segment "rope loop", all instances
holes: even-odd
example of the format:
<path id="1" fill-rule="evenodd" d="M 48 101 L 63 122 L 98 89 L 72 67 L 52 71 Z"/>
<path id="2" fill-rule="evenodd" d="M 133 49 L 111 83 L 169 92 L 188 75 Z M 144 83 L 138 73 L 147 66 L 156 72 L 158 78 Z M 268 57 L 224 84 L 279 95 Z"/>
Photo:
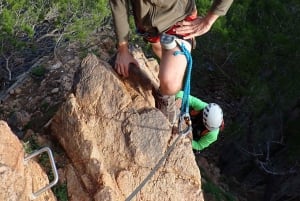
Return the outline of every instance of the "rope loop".
<path id="1" fill-rule="evenodd" d="M 183 42 L 179 43 L 178 39 L 177 42 L 181 50 L 182 51 L 176 51 L 174 52 L 174 56 L 179 55 L 177 54 L 182 54 L 186 57 L 187 61 L 187 69 L 183 95 L 181 109 L 179 121 L 179 133 L 183 135 L 185 135 L 189 133 L 192 129 L 192 124 L 191 119 L 189 113 L 189 105 L 190 85 L 192 68 L 192 57 L 190 52 L 186 47 Z M 188 127 L 183 130 L 181 128 L 181 123 L 184 119 L 185 123 L 187 126 Z"/>

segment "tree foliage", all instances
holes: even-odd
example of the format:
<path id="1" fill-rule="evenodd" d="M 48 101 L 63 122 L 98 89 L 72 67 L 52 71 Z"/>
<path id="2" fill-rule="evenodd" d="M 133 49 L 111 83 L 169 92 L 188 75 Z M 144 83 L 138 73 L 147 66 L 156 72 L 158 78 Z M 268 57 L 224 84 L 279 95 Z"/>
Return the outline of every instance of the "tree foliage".
<path id="1" fill-rule="evenodd" d="M 290 137 L 289 128 L 286 126 L 289 119 L 289 115 L 297 105 L 297 103 L 300 93 L 300 82 L 298 81 L 299 71 L 298 65 L 299 57 L 299 42 L 300 26 L 297 27 L 297 19 L 299 19 L 300 3 L 295 1 L 283 2 L 278 0 L 276 1 L 250 1 L 246 6 L 241 2 L 236 2 L 237 6 L 245 8 L 244 21 L 240 21 L 241 17 L 234 17 L 235 13 L 235 9 L 229 18 L 234 27 L 232 27 L 231 40 L 237 41 L 231 44 L 230 48 L 235 54 L 232 61 L 235 67 L 236 77 L 239 84 L 248 90 L 241 94 L 241 95 L 250 97 L 248 107 L 243 107 L 253 114 L 253 119 L 260 121 L 264 120 L 260 123 L 253 124 L 259 136 L 269 138 L 279 132 L 286 137 Z M 236 31 L 234 26 L 240 27 Z M 237 25 L 236 20 L 241 24 Z"/>
<path id="2" fill-rule="evenodd" d="M 70 39 L 83 40 L 93 31 L 98 27 L 100 27 L 104 19 L 109 15 L 110 11 L 105 0 L 88 1 L 72 0 L 17 0 L 19 1 L 9 0 L 4 1 L 0 0 L 0 40 L 2 44 L 1 52 L 8 54 L 13 49 L 23 42 L 25 37 L 28 40 L 32 39 L 35 35 L 36 29 L 37 26 L 45 21 L 50 22 L 55 25 L 53 29 L 57 35 L 53 34 L 50 36 L 56 36 L 63 35 Z"/>
<path id="3" fill-rule="evenodd" d="M 283 139 L 286 143 L 290 144 L 289 149 L 292 157 L 300 154 L 300 148 L 296 149 L 295 143 L 300 141 L 295 133 L 300 129 L 296 123 L 295 118 L 299 118 L 299 113 L 295 112 L 299 109 L 300 83 L 299 79 L 300 73 L 298 66 L 299 60 L 300 29 L 298 19 L 300 19 L 300 2 L 295 0 L 289 1 L 283 1 L 277 0 L 271 1 L 257 0 L 245 0 L 243 1 L 234 1 L 229 11 L 225 17 L 221 17 L 213 27 L 211 32 L 199 38 L 198 39 L 198 49 L 194 52 L 194 56 L 196 65 L 204 66 L 207 60 L 214 65 L 222 66 L 222 70 L 229 75 L 235 99 L 244 101 L 240 108 L 236 108 L 244 117 L 239 116 L 235 121 L 237 124 L 231 132 L 235 132 L 241 135 L 245 135 L 248 131 L 250 125 L 255 144 L 257 144 L 268 141 L 272 138 L 275 140 Z M 197 1 L 198 7 L 207 5 L 210 1 Z"/>
<path id="4" fill-rule="evenodd" d="M 204 95 L 214 79 L 218 79 L 221 71 L 225 76 L 226 80 L 219 80 L 221 88 L 229 91 L 229 96 L 223 97 L 222 103 L 230 103 L 224 104 L 225 124 L 224 137 L 226 141 L 222 145 L 229 141 L 229 146 L 220 147 L 221 158 L 236 157 L 236 150 L 243 156 L 231 162 L 226 161 L 225 170 L 231 167 L 235 167 L 234 174 L 242 174 L 246 172 L 247 177 L 252 174 L 246 168 L 250 168 L 252 173 L 256 171 L 276 179 L 280 184 L 290 187 L 289 181 L 282 179 L 284 176 L 299 173 L 300 150 L 299 146 L 300 138 L 299 132 L 300 128 L 300 79 L 299 59 L 300 29 L 300 2 L 295 0 L 287 1 L 244 0 L 242 1 L 234 1 L 226 16 L 219 18 L 209 33 L 197 38 L 197 49 L 193 52 L 194 64 L 193 72 L 194 76 L 192 90 L 200 86 Z M 292 190 L 286 194 L 282 192 L 278 193 L 279 198 L 274 200 L 292 199 L 295 193 L 295 197 L 300 195 Z M 263 178 L 261 184 L 256 184 L 251 190 L 260 190 L 261 186 L 275 187 L 277 183 L 272 184 Z M 197 4 L 204 5 L 212 1 L 196 0 Z M 217 100 L 214 91 L 210 90 L 207 94 Z M 247 183 L 251 178 L 241 178 L 241 182 Z M 275 194 L 266 191 L 265 196 L 272 196 Z M 243 166 L 239 164 L 246 163 L 250 164 Z M 233 150 L 234 154 L 226 153 Z"/>
<path id="5" fill-rule="evenodd" d="M 105 20 L 110 15 L 110 10 L 108 6 L 108 2 L 104 0 L 97 0 L 93 1 L 87 0 L 82 1 L 78 0 L 0 0 L 0 74 L 0 80 L 4 78 L 4 82 L 0 84 L 0 89 L 2 88 L 1 85 L 6 86 L 8 82 L 13 81 L 17 74 L 13 75 L 16 70 L 12 69 L 17 67 L 12 63 L 19 58 L 24 57 L 24 52 L 32 57 L 40 57 L 44 55 L 40 52 L 52 51 L 50 50 L 41 50 L 40 46 L 46 46 L 53 50 L 58 45 L 60 41 L 78 41 L 83 42 L 87 39 L 89 35 L 102 26 Z"/>

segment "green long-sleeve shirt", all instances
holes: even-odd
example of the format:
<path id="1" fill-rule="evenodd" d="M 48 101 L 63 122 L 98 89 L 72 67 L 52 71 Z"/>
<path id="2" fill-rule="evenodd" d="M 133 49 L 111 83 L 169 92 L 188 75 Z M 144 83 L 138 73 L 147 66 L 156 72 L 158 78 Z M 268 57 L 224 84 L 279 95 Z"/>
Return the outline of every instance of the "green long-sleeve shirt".
<path id="1" fill-rule="evenodd" d="M 169 28 L 179 21 L 190 15 L 196 6 L 194 0 L 127 0 L 110 0 L 110 5 L 112 13 L 114 19 L 115 29 L 117 37 L 118 43 L 128 41 L 129 33 L 130 31 L 128 19 L 128 13 L 130 13 L 130 4 L 133 9 L 136 24 L 142 26 L 142 30 L 148 33 L 161 33 Z M 214 0 L 210 10 L 213 13 L 219 16 L 225 15 L 234 0 Z"/>
<path id="2" fill-rule="evenodd" d="M 207 147 L 218 139 L 219 129 L 215 129 L 215 130 L 210 131 L 203 136 L 198 140 L 192 140 L 192 148 L 196 150 L 202 150 Z M 197 111 L 200 111 L 204 109 L 204 108 L 209 104 L 205 102 L 194 96 L 190 95 L 189 97 L 189 101 L 190 107 Z M 176 99 L 181 98 L 182 100 L 183 95 L 183 91 L 181 91 L 176 94 Z"/>

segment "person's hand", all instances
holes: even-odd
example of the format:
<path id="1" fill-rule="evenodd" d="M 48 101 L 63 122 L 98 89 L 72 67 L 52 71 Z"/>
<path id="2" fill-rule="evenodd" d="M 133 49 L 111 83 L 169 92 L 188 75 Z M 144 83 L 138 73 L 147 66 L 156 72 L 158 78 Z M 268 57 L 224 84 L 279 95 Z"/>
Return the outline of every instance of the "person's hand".
<path id="1" fill-rule="evenodd" d="M 125 43 L 120 45 L 119 44 L 118 52 L 115 63 L 115 70 L 116 70 L 118 74 L 125 76 L 123 77 L 128 77 L 129 75 L 129 65 L 132 63 L 136 65 L 137 66 L 139 66 L 137 61 L 135 60 L 131 54 L 128 49 L 127 43 Z"/>
<path id="2" fill-rule="evenodd" d="M 211 13 L 209 13 L 204 17 L 197 17 L 195 20 L 191 21 L 186 21 L 184 20 L 175 24 L 179 27 L 176 28 L 176 34 L 181 35 L 187 35 L 182 38 L 186 39 L 189 39 L 195 37 L 200 36 L 206 33 L 210 30 L 212 26 L 219 16 L 215 14 Z"/>

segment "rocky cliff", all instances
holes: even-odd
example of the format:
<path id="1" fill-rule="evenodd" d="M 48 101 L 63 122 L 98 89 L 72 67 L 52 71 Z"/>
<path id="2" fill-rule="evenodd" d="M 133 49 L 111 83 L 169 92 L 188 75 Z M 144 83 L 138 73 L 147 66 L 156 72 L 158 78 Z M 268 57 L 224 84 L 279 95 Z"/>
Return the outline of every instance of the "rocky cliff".
<path id="1" fill-rule="evenodd" d="M 28 176 L 27 168 L 22 163 L 25 154 L 22 146 L 32 140 L 38 147 L 49 146 L 53 151 L 59 174 L 59 184 L 66 184 L 68 199 L 76 201 L 105 200 L 109 201 L 124 200 L 132 195 L 132 200 L 203 200 L 200 171 L 196 163 L 189 139 L 172 135 L 168 121 L 161 112 L 154 107 L 154 99 L 152 95 L 152 87 L 158 85 L 157 75 L 158 65 L 156 60 L 146 58 L 141 50 L 135 47 L 132 52 L 140 64 L 140 68 L 131 67 L 131 74 L 129 78 L 123 78 L 116 74 L 112 67 L 108 62 L 109 54 L 101 49 L 99 55 L 90 54 L 82 60 L 78 56 L 79 52 L 75 46 L 71 46 L 62 53 L 63 57 L 59 61 L 45 57 L 35 65 L 45 67 L 46 73 L 39 77 L 26 74 L 19 83 L 10 88 L 2 100 L 1 107 L 1 118 L 8 122 L 12 130 L 3 122 L 5 130 L 1 128 L 1 132 L 6 134 L 7 129 L 18 147 L 15 151 L 9 151 L 13 146 L 4 140 L 0 141 L 1 153 L 5 153 L 6 157 L 1 156 L 1 177 L 11 177 L 11 182 L 1 178 L 1 196 L 1 200 L 30 200 L 30 193 L 34 192 L 40 185 L 49 183 L 44 169 L 34 162 L 29 167 L 37 174 L 32 177 Z M 36 199 L 45 200 L 57 200 L 49 190 Z M 34 185 L 34 189 L 28 187 L 35 179 L 41 182 Z M 16 169 L 6 158 L 13 160 L 13 164 L 18 164 Z M 147 181 L 141 188 L 136 189 L 143 181 Z M 150 173 L 154 175 L 147 179 Z M 102 46 L 95 43 L 95 47 Z M 170 149 L 173 144 L 175 149 Z"/>
<path id="2" fill-rule="evenodd" d="M 109 64 L 100 60 L 95 55 L 89 55 L 83 60 L 74 80 L 73 92 L 69 96 L 52 120 L 51 128 L 52 132 L 66 151 L 68 156 L 72 162 L 72 167 L 66 175 L 77 175 L 76 189 L 69 189 L 70 200 L 105 200 L 110 201 L 125 200 L 150 173 L 169 148 L 177 136 L 172 135 L 168 121 L 162 113 L 154 107 L 154 101 L 151 92 L 151 83 L 156 83 L 154 70 L 141 52 L 135 50 L 134 54 L 140 64 L 140 69 L 132 69 L 132 75 L 127 79 L 120 79 Z M 181 138 L 161 166 L 138 192 L 133 200 L 203 200 L 201 190 L 200 173 L 196 163 L 189 139 Z M 137 76 L 145 82 L 136 81 Z M 80 199 L 76 197 L 80 188 Z"/>
<path id="3" fill-rule="evenodd" d="M 33 199 L 33 194 L 44 187 L 49 183 L 48 178 L 44 171 L 38 163 L 33 160 L 30 160 L 26 162 L 24 161 L 25 155 L 23 147 L 21 143 L 18 139 L 15 134 L 14 135 L 6 122 L 0 120 L 0 188 L 0 200 L 7 201 L 28 201 Z M 53 191 L 46 191 L 35 199 L 37 201 L 55 201 L 56 199 L 52 192 Z"/>

